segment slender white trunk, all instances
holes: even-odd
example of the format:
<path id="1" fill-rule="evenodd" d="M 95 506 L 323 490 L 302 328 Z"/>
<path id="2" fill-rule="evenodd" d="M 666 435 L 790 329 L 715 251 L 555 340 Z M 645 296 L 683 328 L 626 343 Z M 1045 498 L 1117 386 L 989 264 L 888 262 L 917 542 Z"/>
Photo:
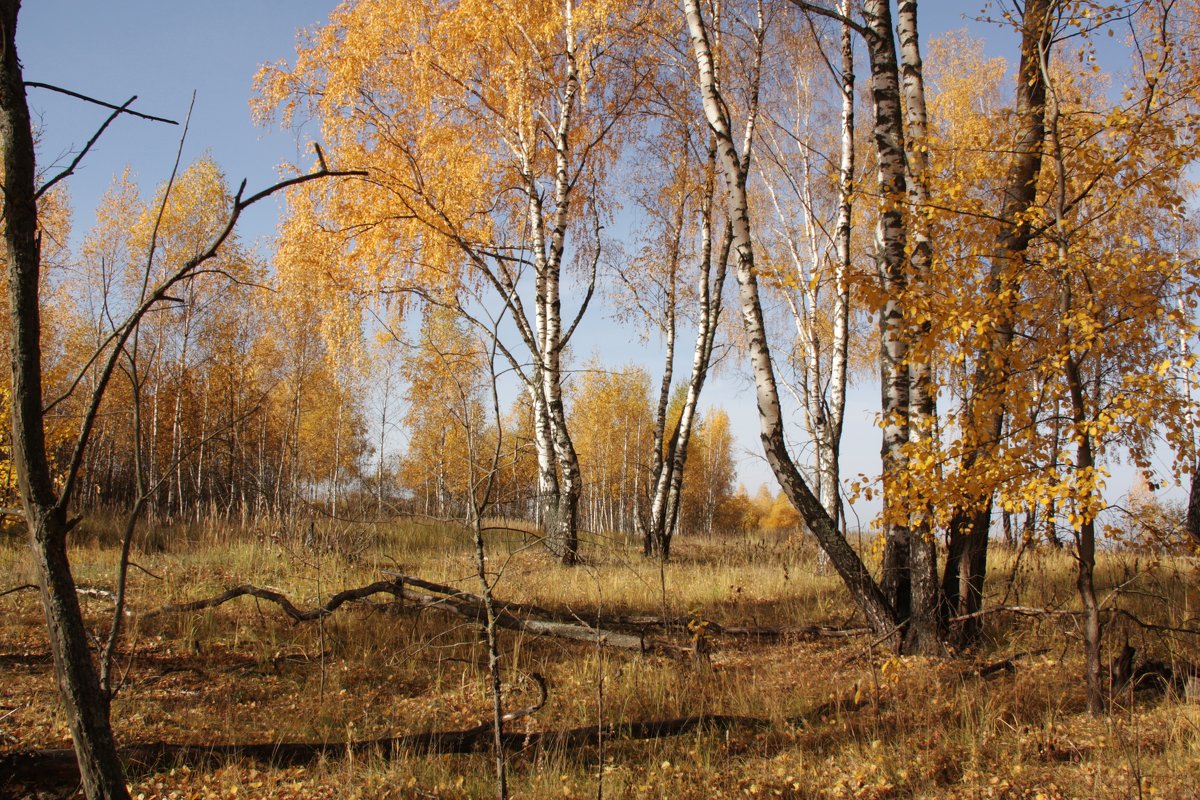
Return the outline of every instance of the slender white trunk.
<path id="1" fill-rule="evenodd" d="M 841 509 L 840 482 L 840 447 L 845 409 L 849 344 L 849 319 L 850 299 L 849 278 L 852 264 L 851 245 L 855 161 L 854 64 L 852 32 L 847 24 L 841 27 L 841 143 L 839 167 L 839 198 L 836 228 L 836 258 L 834 276 L 833 336 L 829 388 L 829 401 L 827 409 L 825 471 L 822 475 L 821 497 L 836 525 L 839 521 Z M 850 15 L 850 0 L 842 0 L 840 8 L 844 16 Z"/>
<path id="2" fill-rule="evenodd" d="M 715 79 L 712 51 L 697 0 L 683 0 L 683 8 L 697 64 L 703 108 L 716 139 L 732 233 L 732 249 L 736 254 L 743 323 L 756 389 L 762 440 L 767 460 L 788 497 L 810 527 L 875 632 L 890 639 L 894 637 L 896 619 L 893 611 L 854 550 L 848 544 L 800 474 L 786 446 L 781 408 L 758 291 L 746 190 L 746 166 L 733 139 L 728 111 Z"/>

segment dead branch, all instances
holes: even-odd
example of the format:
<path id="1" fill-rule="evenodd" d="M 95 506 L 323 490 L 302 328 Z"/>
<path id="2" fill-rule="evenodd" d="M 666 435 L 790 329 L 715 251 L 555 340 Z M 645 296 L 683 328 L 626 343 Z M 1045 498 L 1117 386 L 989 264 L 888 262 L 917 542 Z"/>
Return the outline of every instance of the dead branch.
<path id="1" fill-rule="evenodd" d="M 133 98 L 124 105 L 119 106 L 70 90 L 50 84 L 34 81 L 25 81 L 24 86 L 32 88 L 40 88 L 56 92 L 100 106 L 115 111 L 146 120 L 173 125 L 179 125 L 177 121 L 161 117 L 154 116 L 131 110 L 127 107 Z"/>
<path id="2" fill-rule="evenodd" d="M 954 623 L 998 613 L 1011 613 L 1023 616 L 1036 617 L 1076 617 L 1084 615 L 1084 611 L 1018 606 L 995 606 L 968 614 L 954 617 L 947 621 Z M 1123 617 L 1145 630 L 1169 633 L 1200 635 L 1200 628 L 1165 625 L 1147 622 L 1127 610 L 1118 608 L 1106 608 L 1099 610 L 1101 614 Z"/>
<path id="3" fill-rule="evenodd" d="M 134 567 L 153 579 L 161 581 L 165 578 L 153 572 L 134 561 L 130 560 L 127 565 Z"/>
<path id="4" fill-rule="evenodd" d="M 539 699 L 532 705 L 528 706 L 505 713 L 501 719 L 505 723 L 514 721 L 535 714 L 543 708 L 548 699 L 548 686 L 544 677 L 540 673 L 534 672 L 529 674 L 536 684 L 539 690 Z"/>
<path id="5" fill-rule="evenodd" d="M 128 100 L 121 106 L 116 108 L 101 125 L 84 146 L 75 156 L 67 167 L 37 189 L 35 193 L 35 199 L 39 199 L 57 184 L 73 175 L 79 165 L 99 140 L 112 122 L 123 113 L 129 113 L 128 108 L 137 98 L 136 94 Z"/>
<path id="6" fill-rule="evenodd" d="M 341 591 L 334 595 L 323 605 L 307 610 L 299 609 L 281 592 L 248 584 L 242 584 L 210 598 L 179 604 L 168 604 L 158 609 L 141 613 L 142 619 L 173 613 L 183 613 L 214 608 L 239 597 L 248 596 L 275 603 L 295 622 L 311 621 L 330 614 L 346 602 L 363 599 L 377 593 L 387 593 L 399 598 L 403 597 L 402 586 L 392 581 L 378 581 L 367 586 Z"/>
<path id="7" fill-rule="evenodd" d="M 985 679 L 1002 672 L 1011 673 L 1015 671 L 1017 661 L 1027 658 L 1045 654 L 1048 649 L 1039 649 L 1037 650 L 1020 652 L 1003 659 L 984 664 L 978 664 L 961 671 L 958 675 L 959 680 L 966 680 L 970 678 L 981 678 Z"/>
<path id="8" fill-rule="evenodd" d="M 455 614 L 473 623 L 481 623 L 487 618 L 483 598 L 447 586 L 406 576 L 401 576 L 394 580 L 378 581 L 363 587 L 345 590 L 333 595 L 325 604 L 309 609 L 298 608 L 281 592 L 248 584 L 239 585 L 213 597 L 180 604 L 171 604 L 141 614 L 142 619 L 173 613 L 183 613 L 213 608 L 240 597 L 248 596 L 275 603 L 295 622 L 311 621 L 324 617 L 349 601 L 365 599 L 375 594 L 385 593 L 421 608 Z M 605 646 L 647 653 L 681 655 L 687 652 L 687 648 L 666 642 L 650 640 L 643 635 L 622 633 L 575 622 L 566 622 L 532 616 L 533 607 L 516 604 L 498 604 L 496 623 L 500 627 L 532 634 L 595 643 Z M 410 587 L 427 590 L 419 592 Z"/>
<path id="9" fill-rule="evenodd" d="M 687 616 L 669 617 L 642 615 L 596 615 L 586 611 L 561 612 L 534 605 L 511 602 L 500 603 L 503 610 L 510 613 L 570 624 L 581 624 L 593 631 L 592 622 L 601 629 L 635 633 L 643 638 L 650 629 L 685 631 L 689 620 Z M 707 619 L 708 632 L 714 635 L 753 639 L 763 642 L 775 642 L 790 638 L 804 640 L 851 637 L 869 633 L 869 628 L 838 628 L 816 625 L 798 627 L 764 628 L 749 626 L 726 626 Z M 438 594 L 459 598 L 472 603 L 481 603 L 482 599 L 453 587 L 436 583 L 394 571 L 384 570 L 383 574 L 390 576 L 400 582 Z"/>
<path id="10" fill-rule="evenodd" d="M 166 614 L 192 612 L 216 607 L 240 597 L 249 596 L 277 604 L 295 622 L 312 621 L 332 613 L 347 602 L 366 599 L 376 594 L 389 594 L 418 608 L 452 614 L 481 625 L 487 616 L 483 598 L 450 586 L 395 572 L 384 571 L 392 580 L 378 581 L 363 587 L 345 590 L 334 595 L 323 605 L 310 609 L 300 609 L 282 593 L 273 589 L 244 584 L 229 589 L 213 597 L 179 604 L 171 604 L 139 614 L 144 619 Z M 673 656 L 684 656 L 690 651 L 686 646 L 648 637 L 649 629 L 686 631 L 687 619 L 640 616 L 600 616 L 593 625 L 590 615 L 571 612 L 560 612 L 530 604 L 499 601 L 496 605 L 498 626 L 509 630 L 599 644 L 606 647 Z M 794 628 L 762 628 L 742 626 L 725 626 L 709 622 L 712 634 L 771 642 L 792 638 L 804 640 L 850 637 L 870 633 L 868 628 L 833 628 L 817 625 Z"/>

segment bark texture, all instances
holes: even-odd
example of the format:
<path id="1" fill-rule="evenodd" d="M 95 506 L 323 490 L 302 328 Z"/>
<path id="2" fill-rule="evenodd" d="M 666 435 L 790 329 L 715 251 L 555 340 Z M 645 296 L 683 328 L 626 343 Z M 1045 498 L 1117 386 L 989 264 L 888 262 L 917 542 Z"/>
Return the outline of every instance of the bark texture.
<path id="1" fill-rule="evenodd" d="M 755 384 L 760 424 L 760 434 L 767 460 L 785 493 L 812 531 L 875 632 L 883 637 L 894 637 L 898 625 L 893 610 L 857 554 L 841 534 L 834 522 L 799 472 L 787 448 L 779 395 L 769 348 L 755 271 L 746 183 L 747 172 L 744 152 L 740 156 L 732 134 L 728 108 L 717 85 L 709 36 L 697 0 L 683 0 L 682 5 L 697 65 L 701 97 L 706 117 L 717 141 L 717 152 L 725 187 L 725 197 L 732 230 L 732 249 L 736 259 L 742 316 Z"/>
<path id="2" fill-rule="evenodd" d="M 1045 138 L 1046 88 L 1044 69 L 1049 64 L 1051 23 L 1061 4 L 1056 0 L 1030 0 L 1025 4 L 1022 22 L 1021 54 L 1016 85 L 1017 128 L 1007 169 L 1001 201 L 1000 224 L 996 253 L 989 263 L 988 290 L 997 301 L 997 321 L 975 357 L 976 370 L 972 394 L 963 423 L 964 436 L 970 444 L 960 468 L 967 472 L 988 459 L 1000 442 L 1007 414 L 1003 387 L 1009 367 L 1024 262 L 1031 235 L 1028 213 L 1036 198 L 1038 177 L 1041 171 Z M 973 640 L 979 633 L 982 618 L 972 615 L 982 607 L 984 577 L 986 570 L 993 497 L 991 492 L 958 508 L 950 523 L 947 558 L 942 579 L 942 606 L 947 617 L 965 617 L 954 633 L 960 645 Z"/>
<path id="3" fill-rule="evenodd" d="M 881 587 L 900 620 L 907 620 L 911 611 L 909 570 L 910 535 L 902 498 L 897 497 L 896 478 L 906 467 L 905 448 L 909 438 L 910 381 L 908 363 L 908 342 L 903 301 L 907 288 L 907 226 L 905 216 L 908 172 L 898 66 L 890 5 L 887 0 L 869 0 L 862 5 L 871 73 L 871 98 L 874 115 L 872 134 L 878 156 L 876 178 L 879 210 L 874 243 L 877 280 L 884 299 L 879 312 L 881 407 L 883 426 L 881 451 L 886 539 Z"/>
<path id="4" fill-rule="evenodd" d="M 921 288 L 932 279 L 933 247 L 928 224 L 930 160 L 923 66 L 918 29 L 916 0 L 901 0 L 898 6 L 897 25 L 901 62 L 900 71 L 907 129 L 905 140 L 908 181 L 911 280 Z M 905 637 L 905 649 L 910 653 L 937 654 L 942 650 L 938 610 L 939 602 L 935 539 L 931 524 L 931 509 L 913 509 L 907 565 L 911 613 Z M 936 392 L 930 350 L 931 323 L 925 321 L 906 330 L 912 341 L 909 361 L 910 383 L 910 412 L 909 441 L 921 448 L 932 440 L 936 415 Z"/>
<path id="5" fill-rule="evenodd" d="M 66 537 L 69 529 L 65 508 L 56 495 L 46 453 L 43 420 L 39 298 L 40 248 L 36 199 L 34 145 L 21 68 L 15 42 L 20 0 L 1 0 L 0 11 L 0 148 L 3 152 L 3 220 L 9 284 L 10 341 L 12 372 L 12 454 L 35 562 L 58 685 L 74 747 L 83 793 L 89 798 L 128 798 L 124 777 L 109 720 L 109 704 L 93 663 L 67 555 Z"/>

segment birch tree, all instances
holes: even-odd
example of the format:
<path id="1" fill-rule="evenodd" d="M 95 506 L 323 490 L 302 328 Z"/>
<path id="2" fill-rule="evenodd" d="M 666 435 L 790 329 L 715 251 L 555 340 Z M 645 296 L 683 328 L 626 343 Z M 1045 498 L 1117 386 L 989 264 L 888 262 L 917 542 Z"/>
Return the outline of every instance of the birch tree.
<path id="1" fill-rule="evenodd" d="M 488 307 L 495 314 L 511 305 L 512 330 L 500 352 L 523 382 L 534 408 L 542 518 L 550 548 L 567 564 L 578 558 L 577 516 L 581 477 L 562 398 L 566 349 L 591 296 L 599 245 L 600 184 L 616 149 L 617 130 L 645 77 L 633 39 L 642 21 L 638 4 L 616 2 L 446 3 L 429 0 L 397 7 L 381 0 L 363 0 L 341 6 L 326 25 L 299 44 L 296 63 L 267 66 L 258 77 L 264 116 L 279 108 L 285 125 L 307 116 L 317 119 L 337 156 L 370 167 L 372 179 L 344 192 L 313 197 L 314 235 L 336 238 L 342 253 L 335 268 L 344 289 L 388 295 L 395 313 L 402 313 L 407 297 L 421 296 L 460 310 L 469 319 Z M 579 302 L 563 303 L 572 260 L 584 268 Z"/>
<path id="2" fill-rule="evenodd" d="M 733 136 L 733 110 L 716 78 L 709 25 L 705 21 L 697 0 L 683 0 L 682 7 L 695 57 L 699 87 L 706 119 L 717 141 L 717 153 L 724 184 L 724 197 L 733 233 L 732 250 L 735 255 L 743 323 L 756 390 L 762 442 L 767 460 L 784 491 L 814 534 L 875 632 L 895 641 L 899 620 L 856 552 L 849 545 L 799 471 L 786 443 L 781 404 L 766 332 L 756 273 L 751 219 L 747 197 L 747 184 L 752 136 L 745 135 L 740 146 Z M 764 23 L 761 4 L 757 6 L 760 43 Z M 751 132 L 755 108 L 745 110 Z"/>
<path id="3" fill-rule="evenodd" d="M 715 198 L 715 150 L 707 142 L 711 138 L 706 131 L 697 131 L 691 114 L 698 110 L 679 95 L 678 63 L 667 62 L 665 85 L 658 93 L 662 107 L 658 111 L 664 118 L 647 145 L 655 172 L 668 177 L 655 198 L 651 219 L 658 219 L 648 249 L 623 279 L 631 299 L 660 330 L 664 341 L 663 367 L 653 425 L 646 518 L 637 520 L 642 531 L 644 555 L 667 559 L 679 518 L 688 451 L 698 418 L 700 398 L 711 367 L 720 318 L 732 236 Z M 682 395 L 677 414 L 670 414 L 677 340 L 680 326 L 688 322 L 696 325 L 690 370 L 678 388 Z M 658 286 L 656 304 L 648 304 L 643 298 L 647 278 Z"/>
<path id="4" fill-rule="evenodd" d="M 840 453 L 852 338 L 856 334 L 851 325 L 851 287 L 853 282 L 852 221 L 855 185 L 855 109 L 853 32 L 845 25 L 837 26 L 839 61 L 831 59 L 818 49 L 830 46 L 816 26 L 797 14 L 785 36 L 791 58 L 772 94 L 777 96 L 764 121 L 762 146 L 756 151 L 756 161 L 775 221 L 772 226 L 782 254 L 773 256 L 778 268 L 765 265 L 764 274 L 768 286 L 780 295 L 790 314 L 797 344 L 793 379 L 785 384 L 804 413 L 804 425 L 814 445 L 813 467 L 816 494 L 835 523 L 842 524 Z M 828 71 L 837 84 L 838 125 L 835 131 L 827 121 L 833 114 L 821 102 L 826 96 L 824 73 Z M 839 13 L 850 14 L 849 2 L 842 2 Z M 837 150 L 837 160 L 826 153 Z"/>

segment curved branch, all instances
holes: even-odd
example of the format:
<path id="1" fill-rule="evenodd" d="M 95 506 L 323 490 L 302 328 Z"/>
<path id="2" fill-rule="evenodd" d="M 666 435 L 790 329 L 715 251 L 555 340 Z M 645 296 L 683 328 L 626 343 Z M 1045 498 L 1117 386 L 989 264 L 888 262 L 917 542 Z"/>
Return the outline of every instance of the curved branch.
<path id="1" fill-rule="evenodd" d="M 141 618 L 149 618 L 171 613 L 182 613 L 213 608 L 240 597 L 249 596 L 275 603 L 295 622 L 311 621 L 330 614 L 346 602 L 363 599 L 377 593 L 387 593 L 399 598 L 403 598 L 403 585 L 399 582 L 386 580 L 376 582 L 360 588 L 344 590 L 335 594 L 324 604 L 308 610 L 298 609 L 286 595 L 278 591 L 249 584 L 239 585 L 211 598 L 179 604 L 167 604 L 159 609 L 142 613 Z"/>
<path id="2" fill-rule="evenodd" d="M 791 4 L 802 10 L 832 19 L 848 27 L 865 38 L 871 38 L 875 35 L 870 29 L 833 9 L 803 0 L 789 0 Z"/>

